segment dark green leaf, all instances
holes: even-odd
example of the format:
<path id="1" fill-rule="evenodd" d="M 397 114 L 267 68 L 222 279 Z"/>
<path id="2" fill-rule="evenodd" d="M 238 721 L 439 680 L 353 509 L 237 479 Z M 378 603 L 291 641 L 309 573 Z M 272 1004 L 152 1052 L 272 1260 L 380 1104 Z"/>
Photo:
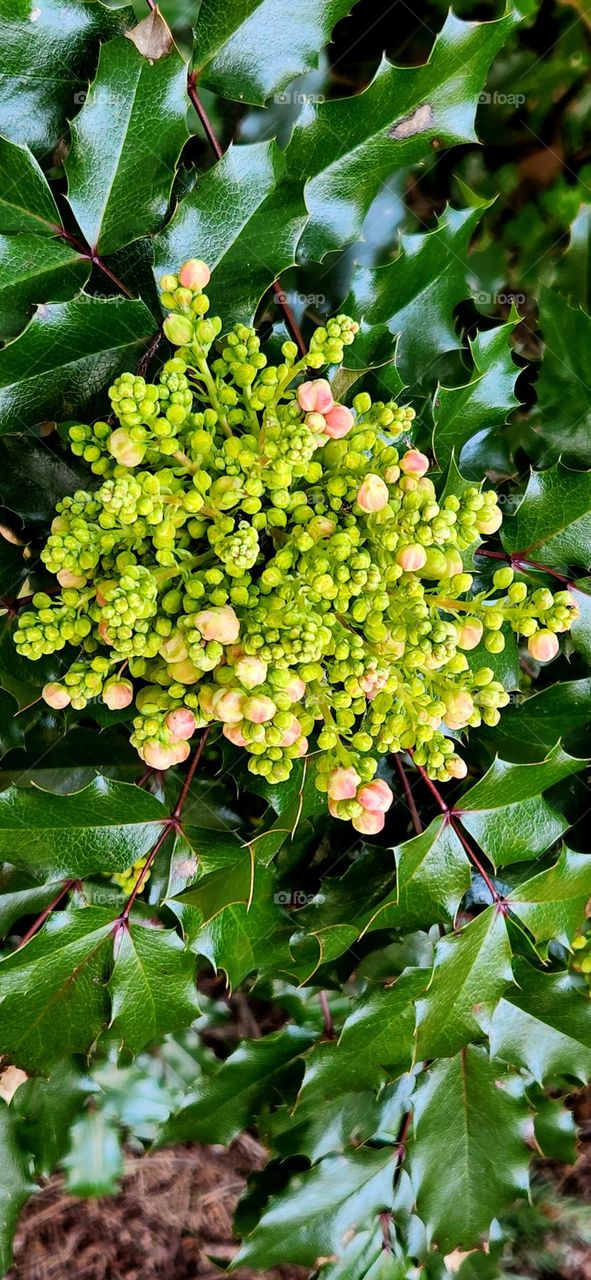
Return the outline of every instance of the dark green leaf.
<path id="1" fill-rule="evenodd" d="M 135 1053 L 152 1040 L 161 1039 L 168 1033 L 190 1025 L 199 1012 L 195 980 L 195 958 L 174 931 L 134 925 L 120 929 L 116 935 L 113 970 L 109 983 L 112 1002 L 112 1026 L 124 1044 Z"/>
<path id="2" fill-rule="evenodd" d="M 480 1035 L 479 1015 L 487 1009 L 491 1010 L 512 978 L 511 963 L 511 948 L 503 915 L 494 906 L 489 908 L 456 935 L 442 938 L 437 944 L 432 979 L 426 994 L 417 1001 L 417 1057 L 427 1059 L 452 1056 L 464 1043 Z"/>
<path id="3" fill-rule="evenodd" d="M 25 234 L 14 236 L 0 236 L 0 333 L 5 339 L 13 337 L 24 327 L 34 305 L 40 303 L 66 301 L 74 297 L 86 282 L 90 273 L 90 264 L 64 240 L 49 240 L 42 236 Z"/>
<path id="4" fill-rule="evenodd" d="M 584 730 L 591 720 L 591 678 L 556 683 L 505 709 L 494 739 L 504 754 L 527 750 L 528 755 L 538 756 L 564 738 L 568 739 L 579 730 Z"/>
<path id="5" fill-rule="evenodd" d="M 1 234 L 20 233 L 48 236 L 54 235 L 61 222 L 59 211 L 48 183 L 40 167 L 28 148 L 11 142 L 6 138 L 0 137 L 0 230 Z"/>
<path id="6" fill-rule="evenodd" d="M 470 1046 L 454 1058 L 431 1067 L 416 1096 L 415 1109 L 415 1139 L 411 1149 L 411 1177 L 416 1191 L 418 1212 L 442 1251 L 476 1245 L 497 1215 L 507 1208 L 516 1195 L 527 1193 L 529 1153 L 525 1142 L 529 1113 L 521 1092 L 516 1085 L 483 1050 Z"/>
<path id="7" fill-rule="evenodd" d="M 509 339 L 515 327 L 512 320 L 506 324 L 477 334 L 470 347 L 474 368 L 470 381 L 463 386 L 448 388 L 439 385 L 434 397 L 433 412 L 434 425 L 433 448 L 439 466 L 443 469 L 454 454 L 459 461 L 464 444 L 478 433 L 497 430 L 505 421 L 508 413 L 518 402 L 513 392 L 519 371 L 513 360 Z"/>
<path id="8" fill-rule="evenodd" d="M 536 387 L 541 413 L 540 434 L 553 448 L 556 454 L 561 454 L 568 459 L 587 466 L 591 463 L 590 430 L 591 418 L 588 389 L 591 382 L 590 346 L 591 342 L 591 318 L 580 308 L 571 307 L 561 293 L 543 287 L 540 302 L 540 319 L 545 345 L 542 368 Z"/>
<path id="9" fill-rule="evenodd" d="M 523 499 L 513 517 L 505 520 L 502 529 L 503 546 L 515 556 L 563 570 L 573 565 L 586 569 L 591 563 L 591 472 L 571 471 L 560 463 L 545 471 L 532 473 Z M 565 434 L 561 431 L 561 443 L 565 444 Z"/>
<path id="10" fill-rule="evenodd" d="M 452 826 L 441 817 L 434 820 L 424 832 L 394 849 L 396 864 L 396 885 L 391 895 L 382 902 L 365 928 L 369 930 L 396 927 L 422 927 L 454 917 L 462 897 L 470 883 L 470 868 L 465 852 Z"/>
<path id="11" fill-rule="evenodd" d="M 19 1116 L 19 1136 L 22 1147 L 33 1155 L 36 1177 L 48 1178 L 53 1172 L 67 1149 L 72 1119 L 81 1111 L 86 1095 L 82 1066 L 74 1059 L 63 1059 L 48 1079 L 33 1078 L 24 1082 L 19 1088 L 11 1104 Z"/>
<path id="12" fill-rule="evenodd" d="M 111 379 L 129 365 L 133 367 L 155 333 L 155 322 L 142 302 L 119 299 L 108 301 L 85 297 L 75 301 L 48 305 L 38 310 L 23 334 L 0 351 L 0 433 L 26 429 L 51 416 L 71 416 L 101 392 Z"/>
<path id="13" fill-rule="evenodd" d="M 187 107 L 185 64 L 173 43 L 167 54 L 153 60 L 142 55 L 131 39 L 121 38 L 102 46 L 96 78 L 90 88 L 84 105 L 72 125 L 72 145 L 65 164 L 68 181 L 68 199 L 87 242 L 104 255 L 111 253 L 139 237 L 157 231 L 165 215 L 179 155 L 187 136 L 185 118 Z"/>
<path id="14" fill-rule="evenodd" d="M 0 795 L 0 854 L 15 865 L 23 867 L 40 879 L 52 876 L 81 878 L 96 871 L 108 872 L 123 871 L 148 852 L 161 833 L 166 811 L 156 798 L 135 786 L 99 777 L 82 791 L 69 795 L 61 796 L 37 790 L 12 787 Z"/>
<path id="15" fill-rule="evenodd" d="M 578 927 L 584 922 L 586 905 L 591 897 L 591 856 L 564 849 L 558 862 L 552 867 L 542 872 L 520 885 L 509 894 L 508 901 L 518 917 L 527 927 L 538 942 L 554 938 L 568 947 Z"/>
<path id="16" fill-rule="evenodd" d="M 514 967 L 516 984 L 498 1004 L 489 1027 L 492 1053 L 513 1065 L 526 1068 L 539 1082 L 564 1076 L 576 1078 L 585 1083 L 591 1078 L 591 1025 L 588 996 L 568 973 L 543 974 L 522 960 L 516 960 Z"/>
<path id="17" fill-rule="evenodd" d="M 0 1268 L 4 1276 L 12 1264 L 12 1242 L 22 1207 L 34 1189 L 28 1175 L 28 1162 L 19 1144 L 17 1130 L 15 1111 L 0 1099 Z"/>

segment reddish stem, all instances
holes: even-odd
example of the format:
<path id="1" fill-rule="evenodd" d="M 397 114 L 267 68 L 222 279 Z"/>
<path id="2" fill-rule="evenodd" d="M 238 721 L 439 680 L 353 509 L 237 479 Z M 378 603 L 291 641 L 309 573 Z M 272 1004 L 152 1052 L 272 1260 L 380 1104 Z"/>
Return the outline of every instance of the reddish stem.
<path id="1" fill-rule="evenodd" d="M 438 789 L 428 775 L 423 767 L 414 760 L 412 752 L 409 751 L 415 767 L 433 796 L 442 812 L 448 817 L 450 813 L 450 809 Z"/>
<path id="2" fill-rule="evenodd" d="M 133 299 L 135 296 L 117 275 L 107 266 L 94 249 L 90 247 L 62 227 L 55 224 L 54 229 L 56 234 L 66 241 L 85 259 L 89 261 L 105 274 L 120 291 L 129 299 Z"/>
<path id="3" fill-rule="evenodd" d="M 446 803 L 443 797 L 436 786 L 427 774 L 423 767 L 412 761 L 437 802 L 439 807 L 460 841 L 470 861 L 482 877 L 493 899 L 499 907 L 504 907 L 504 900 L 498 892 L 480 859 L 472 849 L 468 842 L 458 821 L 457 816 Z"/>
<path id="4" fill-rule="evenodd" d="M 499 559 L 519 569 L 526 568 L 531 568 L 545 573 L 569 587 L 571 586 L 570 580 L 564 575 L 544 564 L 528 558 L 524 552 L 507 553 L 494 551 L 482 548 L 478 548 L 475 554 L 489 558 Z"/>
<path id="5" fill-rule="evenodd" d="M 421 834 L 424 828 L 415 803 L 410 784 L 407 777 L 401 760 L 399 754 L 394 754 L 394 761 L 401 783 L 404 792 L 406 803 L 410 813 L 413 827 L 416 834 Z"/>
<path id="6" fill-rule="evenodd" d="M 319 1001 L 321 1006 L 323 1018 L 324 1032 L 327 1039 L 333 1040 L 335 1036 L 334 1028 L 327 995 L 325 990 L 319 991 Z"/>
<path id="7" fill-rule="evenodd" d="M 185 802 L 194 776 L 200 761 L 201 756 L 206 743 L 209 732 L 209 725 L 203 732 L 194 754 L 185 779 L 176 805 L 171 817 L 172 821 L 179 822 Z"/>
<path id="8" fill-rule="evenodd" d="M 21 949 L 41 928 L 51 913 L 66 893 L 70 891 L 77 883 L 76 879 L 71 879 L 64 882 L 56 896 L 54 898 L 38 916 L 21 939 L 16 950 Z"/>

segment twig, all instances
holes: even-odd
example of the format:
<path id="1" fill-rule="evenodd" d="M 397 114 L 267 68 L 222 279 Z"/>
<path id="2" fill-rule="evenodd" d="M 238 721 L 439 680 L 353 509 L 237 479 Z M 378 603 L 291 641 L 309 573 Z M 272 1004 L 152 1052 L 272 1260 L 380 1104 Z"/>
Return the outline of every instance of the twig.
<path id="1" fill-rule="evenodd" d="M 424 829 L 423 824 L 419 815 L 412 791 L 401 760 L 398 753 L 394 755 L 394 761 L 403 789 L 407 806 L 409 810 L 414 830 L 417 835 L 421 834 Z"/>
<path id="2" fill-rule="evenodd" d="M 65 894 L 75 887 L 77 880 L 71 879 L 64 882 L 56 896 L 54 898 L 38 916 L 21 939 L 16 949 L 21 949 L 39 931 L 46 920 Z"/>
<path id="3" fill-rule="evenodd" d="M 59 225 L 55 224 L 54 229 L 59 237 L 67 241 L 80 255 L 84 259 L 89 261 L 106 275 L 112 282 L 128 299 L 132 299 L 136 296 L 113 271 L 106 264 L 96 252 L 96 247 L 92 248 Z"/>
<path id="4" fill-rule="evenodd" d="M 328 999 L 325 989 L 319 992 L 319 1001 L 322 1011 L 325 1037 L 332 1040 L 336 1038 Z"/>
<path id="5" fill-rule="evenodd" d="M 439 807 L 462 845 L 470 861 L 482 877 L 495 903 L 500 910 L 506 911 L 506 901 L 499 893 L 477 854 L 473 851 L 462 829 L 457 816 L 454 812 L 446 803 L 443 797 L 422 766 L 413 761 L 415 767 L 437 802 Z"/>
<path id="6" fill-rule="evenodd" d="M 185 779 L 176 805 L 171 817 L 172 821 L 178 822 L 180 818 L 191 784 L 199 763 L 209 732 L 209 725 L 203 731 Z"/>

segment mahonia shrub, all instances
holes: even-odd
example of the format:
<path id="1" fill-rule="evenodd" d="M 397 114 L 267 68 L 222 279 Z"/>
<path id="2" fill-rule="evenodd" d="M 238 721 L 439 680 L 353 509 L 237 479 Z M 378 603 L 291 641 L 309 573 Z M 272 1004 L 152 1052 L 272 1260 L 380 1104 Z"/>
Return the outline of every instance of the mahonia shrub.
<path id="1" fill-rule="evenodd" d="M 283 342 L 281 364 L 269 364 L 254 329 L 239 323 L 224 333 L 221 317 L 209 316 L 207 264 L 195 258 L 161 280 L 165 335 L 179 349 L 153 384 L 132 373 L 122 374 L 108 391 L 118 427 L 104 421 L 70 427 L 71 447 L 101 479 L 100 487 L 63 498 L 41 557 L 61 587 L 56 599 L 41 591 L 19 618 L 14 644 L 30 660 L 76 645 L 80 651 L 60 682 L 47 683 L 42 694 L 50 707 L 82 709 L 99 695 L 111 710 L 135 705 L 132 740 L 145 764 L 161 770 L 186 760 L 195 731 L 218 722 L 226 738 L 249 754 L 249 770 L 276 783 L 288 779 L 294 759 L 318 749 L 317 787 L 327 793 L 330 812 L 369 836 L 380 832 L 393 797 L 389 784 L 375 776 L 380 755 L 408 750 L 433 779 L 463 778 L 467 769 L 449 732 L 496 723 L 510 697 L 480 655 L 504 650 L 503 626 L 526 639 L 530 654 L 542 664 L 557 656 L 559 633 L 569 630 L 578 611 L 570 591 L 529 590 L 508 565 L 495 572 L 492 589 L 474 593 L 469 561 L 480 537 L 497 532 L 502 520 L 495 491 L 466 485 L 460 493 L 437 492 L 426 455 L 410 445 L 414 409 L 355 395 L 352 408 L 334 401 L 329 380 L 308 373 L 339 365 L 359 326 L 342 313 L 315 331 L 303 358 L 292 341 Z"/>

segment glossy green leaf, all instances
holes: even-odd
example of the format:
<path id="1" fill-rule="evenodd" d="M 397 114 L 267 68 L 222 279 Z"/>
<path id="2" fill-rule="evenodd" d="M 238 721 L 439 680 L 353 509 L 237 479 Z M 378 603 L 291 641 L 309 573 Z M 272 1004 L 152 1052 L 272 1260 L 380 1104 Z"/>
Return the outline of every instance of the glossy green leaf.
<path id="1" fill-rule="evenodd" d="M 482 215 L 482 208 L 462 210 L 447 208 L 435 230 L 426 234 L 402 235 L 400 255 L 390 264 L 372 269 L 358 267 L 354 273 L 350 295 L 344 304 L 344 310 L 367 325 L 386 326 L 392 335 L 398 336 L 396 359 L 397 368 L 406 384 L 420 382 L 439 355 L 461 345 L 452 320 L 454 308 L 469 293 L 466 281 L 468 244 Z"/>
<path id="2" fill-rule="evenodd" d="M 591 563 L 591 472 L 573 471 L 560 464 L 547 470 L 532 473 L 524 496 L 514 516 L 505 520 L 502 527 L 502 538 L 505 548 L 518 558 L 567 571 L 572 565 L 586 569 Z M 566 441 L 565 434 L 561 433 L 562 446 Z"/>
<path id="3" fill-rule="evenodd" d="M 415 1136 L 410 1151 L 411 1176 L 416 1193 L 418 1213 L 442 1251 L 478 1244 L 496 1216 L 509 1207 L 516 1195 L 527 1193 L 529 1153 L 525 1142 L 529 1113 L 521 1092 L 497 1064 L 481 1049 L 470 1046 L 454 1058 L 431 1067 L 416 1095 L 414 1129 Z"/>
<path id="4" fill-rule="evenodd" d="M 545 344 L 541 371 L 536 387 L 541 414 L 540 433 L 553 450 L 570 461 L 587 466 L 591 465 L 590 427 L 591 423 L 588 390 L 591 380 L 590 346 L 591 342 L 591 319 L 585 311 L 571 306 L 558 291 L 542 288 L 540 302 L 540 322 Z"/>
<path id="5" fill-rule="evenodd" d="M 534 1119 L 534 1131 L 536 1143 L 546 1159 L 555 1160 L 568 1165 L 573 1165 L 577 1158 L 577 1142 L 578 1134 L 577 1127 L 573 1114 L 565 1105 L 561 1098 L 549 1098 L 544 1096 L 535 1099 L 536 1113 Z"/>
<path id="6" fill-rule="evenodd" d="M 74 297 L 84 286 L 90 273 L 91 265 L 64 240 L 49 240 L 42 236 L 25 234 L 14 236 L 0 236 L 0 334 L 6 339 L 13 337 L 24 327 L 35 305 L 40 303 L 66 301 Z"/>
<path id="7" fill-rule="evenodd" d="M 119 1130 L 112 1120 L 99 1110 L 91 1109 L 77 1119 L 71 1128 L 69 1149 L 62 1162 L 66 1175 L 65 1181 L 66 1189 L 71 1195 L 84 1196 L 99 1196 L 116 1194 L 120 1186 L 120 1179 L 124 1170 L 124 1163 Z"/>
<path id="8" fill-rule="evenodd" d="M 283 897 L 275 892 L 277 882 L 263 867 L 257 869 L 253 896 L 246 901 L 232 901 L 212 915 L 210 919 L 196 927 L 191 939 L 193 949 L 207 958 L 216 970 L 224 972 L 229 986 L 234 989 L 251 973 L 284 971 L 285 975 L 293 973 L 295 966 L 289 943 L 294 928 L 283 908 Z M 246 888 L 246 876 L 242 871 L 236 885 L 239 896 Z M 212 909 L 219 905 L 220 884 L 217 892 L 207 904 Z M 230 883 L 228 897 L 235 896 Z"/>
<path id="9" fill-rule="evenodd" d="M 28 438 L 25 449 L 19 436 L 7 436 L 0 440 L 0 490 L 3 504 L 17 512 L 25 524 L 44 533 L 53 518 L 55 506 L 63 497 L 89 485 L 89 470 L 82 465 L 56 433 L 52 433 L 49 443 L 46 439 Z M 22 557 L 23 551 L 22 547 L 18 553 Z"/>
<path id="10" fill-rule="evenodd" d="M 53 236 L 61 223 L 60 214 L 49 185 L 39 165 L 28 147 L 11 142 L 8 138 L 0 137 L 0 234 L 25 233 L 34 235 Z"/>
<path id="11" fill-rule="evenodd" d="M 492 905 L 457 934 L 441 938 L 436 947 L 434 967 L 430 984 L 424 996 L 417 1001 L 417 1057 L 430 1059 L 451 1056 L 468 1041 L 481 1035 L 478 1016 L 487 1009 L 492 1009 L 511 980 L 511 948 L 503 915 Z"/>
<path id="12" fill-rule="evenodd" d="M 256 1041 L 244 1041 L 214 1075 L 200 1080 L 187 1103 L 165 1123 L 157 1139 L 159 1146 L 180 1141 L 216 1142 L 228 1145 L 235 1136 L 250 1125 L 259 1105 L 270 1096 L 275 1081 L 282 1069 L 307 1050 L 313 1042 L 315 1035 L 302 1028 L 287 1026 L 280 1031 Z"/>
<path id="13" fill-rule="evenodd" d="M 591 897 L 591 859 L 589 855 L 564 849 L 558 862 L 553 867 L 541 872 L 516 888 L 507 897 L 512 910 L 527 927 L 538 942 L 554 938 L 568 947 L 577 929 L 585 921 L 585 908 Z"/>
<path id="14" fill-rule="evenodd" d="M 521 960 L 516 960 L 514 968 L 516 983 L 499 1003 L 488 1028 L 492 1053 L 513 1065 L 525 1068 L 540 1082 L 566 1077 L 573 1077 L 585 1083 L 591 1078 L 591 1025 L 588 996 L 567 972 L 544 974 Z"/>
<path id="15" fill-rule="evenodd" d="M 65 130 L 67 119 L 75 115 L 85 97 L 88 77 L 94 70 L 100 41 L 115 36 L 133 24 L 133 14 L 130 8 L 114 10 L 93 0 L 45 0 L 41 7 L 33 0 L 7 0 L 3 15 L 2 39 L 3 45 L 0 75 L 0 132 L 15 142 L 28 144 L 36 154 L 44 157 L 51 153 Z"/>
<path id="16" fill-rule="evenodd" d="M 370 1220 L 381 1210 L 388 1210 L 392 1200 L 392 1180 L 395 1164 L 395 1155 L 391 1148 L 386 1147 L 381 1150 L 361 1150 L 329 1157 L 307 1172 L 293 1177 L 285 1190 L 272 1199 L 252 1234 L 247 1237 L 235 1261 L 236 1267 L 245 1265 L 263 1269 L 286 1262 L 312 1267 L 317 1258 L 338 1255 L 349 1232 Z"/>
<path id="17" fill-rule="evenodd" d="M 559 260 L 556 272 L 556 282 L 560 291 L 569 296 L 572 304 L 581 306 L 588 313 L 591 307 L 591 205 L 583 203 L 570 228 L 570 239 L 568 248 Z"/>
<path id="18" fill-rule="evenodd" d="M 504 866 L 533 858 L 544 851 L 562 835 L 568 824 L 543 796 L 543 792 L 565 778 L 583 768 L 585 762 L 569 756 L 557 744 L 541 762 L 529 764 L 512 764 L 497 758 L 484 777 L 461 797 L 461 822 L 482 848 L 495 866 Z"/>
<path id="19" fill-rule="evenodd" d="M 490 64 L 516 22 L 512 15 L 490 23 L 465 22 L 450 13 L 427 61 L 423 66 L 402 68 L 383 61 L 371 85 L 357 96 L 307 106 L 296 128 L 287 152 L 290 173 L 307 180 L 306 199 L 312 218 L 302 246 L 309 257 L 319 261 L 330 249 L 337 249 L 358 237 L 365 215 L 385 180 L 398 170 L 417 163 L 435 146 L 475 141 L 474 120 L 478 95 Z"/>
<path id="20" fill-rule="evenodd" d="M 153 60 L 141 53 L 130 38 L 121 38 L 102 46 L 97 74 L 81 110 L 72 124 L 72 145 L 65 164 L 68 181 L 68 199 L 87 242 L 103 254 L 109 254 L 136 239 L 159 230 L 166 212 L 178 159 L 187 135 L 185 117 L 188 103 L 186 93 L 186 66 L 173 43 L 169 52 Z"/>
<path id="21" fill-rule="evenodd" d="M 148 852 L 161 833 L 166 811 L 155 797 L 135 786 L 99 777 L 81 792 L 60 796 L 43 791 L 12 787 L 0 795 L 0 854 L 15 865 L 23 867 L 38 878 L 83 877 L 94 872 L 123 871 Z"/>
<path id="22" fill-rule="evenodd" d="M 102 392 L 111 379 L 125 368 L 134 366 L 154 335 L 156 323 L 143 303 L 121 299 L 106 301 L 88 297 L 76 301 L 47 305 L 37 312 L 24 332 L 0 351 L 0 434 L 17 429 L 26 430 L 43 420 L 56 416 L 72 416 Z"/>
<path id="23" fill-rule="evenodd" d="M 434 820 L 424 832 L 394 849 L 396 864 L 396 885 L 392 892 L 374 912 L 366 929 L 426 927 L 433 923 L 453 919 L 462 898 L 470 883 L 470 866 L 460 841 L 451 824 L 440 817 Z"/>
<path id="24" fill-rule="evenodd" d="M 560 682 L 549 686 L 505 709 L 494 738 L 504 755 L 508 749 L 512 753 L 526 749 L 529 755 L 538 756 L 553 746 L 561 739 L 567 738 L 588 726 L 591 720 L 591 678 Z"/>
<path id="25" fill-rule="evenodd" d="M 113 971 L 109 982 L 112 1004 L 112 1028 L 124 1044 L 136 1054 L 146 1044 L 191 1024 L 199 1012 L 195 978 L 195 957 L 184 945 L 176 932 L 136 925 L 119 929 L 115 939 Z"/>
<path id="26" fill-rule="evenodd" d="M 11 892 L 0 892 L 0 936 L 5 937 L 16 923 L 25 916 L 30 915 L 35 916 L 53 901 L 57 896 L 63 881 L 50 882 L 45 884 L 32 884 L 28 887 L 15 889 Z"/>
<path id="27" fill-rule="evenodd" d="M 34 1189 L 28 1174 L 28 1162 L 19 1142 L 16 1120 L 14 1109 L 9 1107 L 2 1098 L 0 1104 L 0 1265 L 3 1276 L 10 1269 L 12 1261 L 12 1241 L 22 1207 Z"/>
<path id="28" fill-rule="evenodd" d="M 443 469 L 454 453 L 459 461 L 463 446 L 479 433 L 498 430 L 506 420 L 508 414 L 518 403 L 513 390 L 520 371 L 513 361 L 510 338 L 515 326 L 512 321 L 496 328 L 480 332 L 470 344 L 473 367 L 472 379 L 463 386 L 448 387 L 438 386 L 433 402 L 433 449 L 439 466 Z"/>
<path id="29" fill-rule="evenodd" d="M 18 1089 L 11 1104 L 19 1116 L 19 1135 L 21 1146 L 33 1156 L 35 1176 L 46 1178 L 51 1176 L 68 1147 L 69 1131 L 73 1120 L 82 1110 L 87 1095 L 84 1085 L 83 1064 L 75 1058 L 60 1060 L 48 1079 L 34 1077 L 25 1081 Z"/>
<path id="30" fill-rule="evenodd" d="M 178 269 L 179 264 L 198 253 L 214 272 L 208 292 L 214 312 L 250 323 L 261 296 L 283 270 L 294 262 L 296 246 L 307 217 L 300 186 L 287 179 L 284 157 L 273 141 L 242 147 L 232 147 L 214 167 L 202 176 L 196 187 L 180 202 L 169 224 L 155 239 L 155 273 L 157 277 Z"/>
<path id="31" fill-rule="evenodd" d="M 222 6 L 215 0 L 204 0 L 200 6 L 195 31 L 194 67 L 201 83 L 218 94 L 239 101 L 262 105 L 273 94 L 279 94 L 292 80 L 318 65 L 318 52 L 329 41 L 332 28 L 352 8 L 352 0 L 302 0 L 297 9 L 287 0 L 230 0 Z M 291 101 L 288 91 L 280 96 L 280 101 Z"/>
<path id="32" fill-rule="evenodd" d="M 6 956 L 0 964 L 0 1053 L 27 1071 L 45 1073 L 63 1056 L 88 1051 L 108 1019 L 109 1005 L 105 982 L 112 951 L 113 918 L 103 909 L 89 907 L 74 913 L 58 912 L 50 916 L 44 929 L 22 948 Z"/>

